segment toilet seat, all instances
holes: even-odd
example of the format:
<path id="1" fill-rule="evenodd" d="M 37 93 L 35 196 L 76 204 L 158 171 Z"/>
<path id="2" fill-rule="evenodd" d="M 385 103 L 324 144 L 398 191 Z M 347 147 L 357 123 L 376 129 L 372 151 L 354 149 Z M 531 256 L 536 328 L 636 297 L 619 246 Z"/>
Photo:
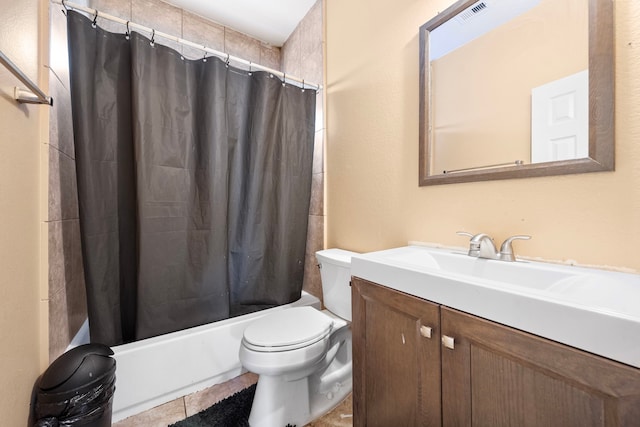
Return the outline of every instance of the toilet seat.
<path id="1" fill-rule="evenodd" d="M 293 350 L 309 346 L 326 338 L 332 332 L 333 321 L 329 316 L 311 307 L 295 307 L 270 314 L 263 317 L 254 322 L 245 329 L 243 339 L 244 346 L 249 349 L 260 352 L 279 352 Z"/>

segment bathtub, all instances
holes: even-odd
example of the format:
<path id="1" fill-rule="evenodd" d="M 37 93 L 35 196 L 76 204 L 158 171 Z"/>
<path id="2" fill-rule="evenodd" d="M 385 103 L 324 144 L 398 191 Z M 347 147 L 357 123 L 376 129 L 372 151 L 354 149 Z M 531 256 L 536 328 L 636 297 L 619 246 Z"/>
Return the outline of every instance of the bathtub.
<path id="1" fill-rule="evenodd" d="M 303 291 L 300 299 L 292 303 L 257 312 L 119 346 L 113 347 L 116 364 L 116 391 L 114 396 L 112 421 L 116 422 L 175 399 L 226 381 L 236 377 L 245 372 L 240 364 L 238 355 L 243 331 L 250 322 L 264 315 L 284 308 L 308 305 L 320 308 L 320 301 L 315 297 Z M 88 327 L 85 325 L 69 347 L 88 341 Z"/>

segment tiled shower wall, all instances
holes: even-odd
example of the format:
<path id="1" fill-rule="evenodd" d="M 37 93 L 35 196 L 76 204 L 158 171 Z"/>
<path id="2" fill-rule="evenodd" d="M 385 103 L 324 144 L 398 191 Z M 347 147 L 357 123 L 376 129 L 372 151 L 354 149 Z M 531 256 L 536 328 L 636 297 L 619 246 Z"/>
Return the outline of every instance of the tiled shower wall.
<path id="1" fill-rule="evenodd" d="M 66 42 L 66 21 L 61 6 L 52 4 L 50 10 L 51 32 L 50 89 L 54 102 L 50 118 L 49 179 L 49 216 L 48 220 L 49 250 L 49 354 L 51 361 L 62 353 L 82 324 L 87 313 L 80 242 L 80 236 L 69 84 L 68 60 Z M 282 48 L 272 46 L 158 0 L 76 0 L 76 2 L 112 15 L 228 53 L 297 76 L 314 83 L 323 83 L 323 0 L 318 0 Z M 319 92 L 317 105 L 312 198 L 310 210 L 304 289 L 317 296 L 321 296 L 320 280 L 314 252 L 323 248 L 324 223 L 323 202 L 323 141 L 324 137 L 323 92 Z M 187 58 L 202 58 L 202 52 L 164 40 L 157 40 L 161 44 L 166 44 L 181 52 Z M 98 25 L 110 31 L 125 33 L 125 26 L 98 18 Z"/>
<path id="2" fill-rule="evenodd" d="M 305 273 L 303 289 L 322 299 L 322 293 L 319 270 L 315 256 L 315 252 L 324 248 L 324 159 L 323 155 L 325 132 L 324 107 L 324 89 L 317 93 L 316 108 L 316 127 L 314 147 L 313 177 L 305 263 Z M 325 43 L 323 19 L 324 0 L 317 0 L 316 2 L 285 43 L 282 49 L 282 70 L 287 74 L 298 76 L 314 83 L 323 84 L 324 68 L 323 64 Z"/>

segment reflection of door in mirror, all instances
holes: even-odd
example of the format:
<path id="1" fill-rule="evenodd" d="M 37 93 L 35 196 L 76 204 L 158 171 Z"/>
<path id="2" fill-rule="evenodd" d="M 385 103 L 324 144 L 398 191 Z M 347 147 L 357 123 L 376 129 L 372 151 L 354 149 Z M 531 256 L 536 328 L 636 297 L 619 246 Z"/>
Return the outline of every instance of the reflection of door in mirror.
<path id="1" fill-rule="evenodd" d="M 531 163 L 537 163 L 581 158 L 585 158 L 589 156 L 588 96 L 588 69 L 580 72 L 543 85 L 532 89 L 531 102 L 532 106 L 531 139 Z"/>
<path id="2" fill-rule="evenodd" d="M 491 13 L 504 5 L 529 3 L 527 11 L 519 10 L 504 23 L 504 12 L 490 30 L 480 34 L 447 52 L 438 53 L 439 57 L 430 61 L 431 109 L 431 174 L 439 174 L 449 171 L 479 168 L 499 164 L 531 163 L 532 90 L 588 69 L 588 0 L 484 0 L 474 4 L 457 16 L 431 32 L 429 38 L 431 59 L 440 40 L 452 37 L 437 32 L 452 31 L 459 36 L 483 21 L 491 22 Z M 578 152 L 577 158 L 588 157 L 582 152 Z M 559 156 L 569 156 L 564 151 Z M 477 8 L 480 3 L 485 6 Z"/>

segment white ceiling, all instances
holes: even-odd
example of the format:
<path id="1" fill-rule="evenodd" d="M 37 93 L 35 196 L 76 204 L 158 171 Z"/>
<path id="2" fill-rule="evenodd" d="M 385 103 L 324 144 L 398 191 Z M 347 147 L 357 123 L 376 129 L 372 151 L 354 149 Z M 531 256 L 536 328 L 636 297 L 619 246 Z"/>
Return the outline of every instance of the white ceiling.
<path id="1" fill-rule="evenodd" d="M 275 46 L 282 46 L 292 32 L 317 0 L 163 0 L 166 2 L 201 16 Z"/>

